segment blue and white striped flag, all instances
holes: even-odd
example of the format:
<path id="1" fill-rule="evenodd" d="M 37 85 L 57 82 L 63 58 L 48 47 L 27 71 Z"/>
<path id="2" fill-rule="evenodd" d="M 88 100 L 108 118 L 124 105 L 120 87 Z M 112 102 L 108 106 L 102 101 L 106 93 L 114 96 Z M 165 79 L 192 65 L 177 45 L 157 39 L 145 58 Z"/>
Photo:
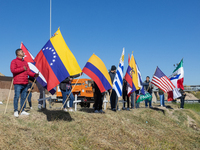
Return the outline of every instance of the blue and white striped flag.
<path id="1" fill-rule="evenodd" d="M 120 60 L 116 74 L 113 82 L 113 88 L 116 92 L 118 97 L 122 96 L 123 79 L 123 75 L 124 61 L 124 47 L 122 53 Z"/>

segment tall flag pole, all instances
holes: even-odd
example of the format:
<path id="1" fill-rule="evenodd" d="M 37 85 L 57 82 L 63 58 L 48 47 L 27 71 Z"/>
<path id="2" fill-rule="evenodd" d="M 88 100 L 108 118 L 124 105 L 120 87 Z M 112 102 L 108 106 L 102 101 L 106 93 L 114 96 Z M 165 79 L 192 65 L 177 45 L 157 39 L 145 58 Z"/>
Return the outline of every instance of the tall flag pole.
<path id="1" fill-rule="evenodd" d="M 124 61 L 124 47 L 122 53 L 122 54 L 120 58 L 120 60 L 116 74 L 113 82 L 113 88 L 116 92 L 118 97 L 122 96 L 123 79 L 123 75 Z"/>
<path id="2" fill-rule="evenodd" d="M 50 1 L 50 39 L 51 37 L 51 3 L 52 5 L 51 0 Z"/>

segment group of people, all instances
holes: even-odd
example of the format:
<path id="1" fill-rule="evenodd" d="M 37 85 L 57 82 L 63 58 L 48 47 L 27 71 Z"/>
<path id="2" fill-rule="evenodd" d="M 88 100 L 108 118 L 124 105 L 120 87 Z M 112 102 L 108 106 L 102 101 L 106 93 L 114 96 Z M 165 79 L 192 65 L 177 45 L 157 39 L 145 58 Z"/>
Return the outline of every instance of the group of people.
<path id="1" fill-rule="evenodd" d="M 26 106 L 25 100 L 29 92 L 28 102 L 29 102 L 30 109 L 32 109 L 31 99 L 32 93 L 31 94 L 32 88 L 32 83 L 34 79 L 34 77 L 36 78 L 40 75 L 32 72 L 29 67 L 27 62 L 23 60 L 24 56 L 24 53 L 22 49 L 17 49 L 15 53 L 16 53 L 16 58 L 11 62 L 10 69 L 13 74 L 13 78 L 14 90 L 15 91 L 13 103 L 14 105 L 14 116 L 17 117 L 19 116 L 18 111 L 18 101 L 20 96 L 21 96 L 20 105 L 21 115 L 30 115 L 23 109 L 27 107 Z M 69 105 L 69 111 L 73 111 L 73 105 L 74 97 L 71 91 L 71 82 L 73 79 L 72 77 L 68 77 L 58 85 L 61 91 L 63 98 L 63 111 L 68 112 L 66 104 L 67 96 L 68 96 L 70 100 Z M 95 82 L 94 83 L 93 87 L 94 89 L 94 96 L 95 100 L 94 107 L 94 112 L 97 113 L 106 113 L 102 110 L 103 98 L 103 97 L 105 93 L 101 93 L 101 92 Z M 129 98 L 127 94 L 127 84 L 128 84 L 124 78 L 123 83 L 123 100 L 128 102 L 127 103 L 127 108 L 125 108 L 125 104 L 124 102 L 122 110 L 129 110 L 134 108 L 134 96 L 132 93 L 131 96 L 131 106 L 129 109 Z M 111 110 L 117 112 L 115 111 L 119 110 L 118 103 L 118 97 L 116 92 L 113 88 L 108 91 L 110 95 L 110 100 Z M 147 75 L 146 79 L 143 84 L 144 88 L 148 93 L 152 94 L 153 85 L 151 84 L 149 75 L 148 77 Z M 110 70 L 109 73 L 111 80 L 112 84 L 113 83 L 116 73 L 116 66 L 112 65 Z M 40 92 L 40 96 L 39 99 L 43 98 L 45 89 L 44 88 L 40 83 L 36 81 L 36 84 Z M 160 101 L 161 106 L 165 107 L 164 100 L 164 93 L 163 91 L 159 89 Z M 179 108 L 184 108 L 184 105 L 185 93 L 183 90 L 180 91 L 182 95 L 180 98 L 181 100 L 181 107 Z M 152 107 L 152 101 L 146 100 L 145 101 L 145 107 Z M 38 104 L 38 108 L 41 109 L 43 104 L 43 101 L 39 101 Z M 136 92 L 135 90 L 135 97 L 139 94 L 139 90 L 137 90 Z M 139 108 L 139 103 L 137 103 L 135 108 Z M 82 75 L 81 74 L 78 75 L 73 77 L 75 77 Z"/>

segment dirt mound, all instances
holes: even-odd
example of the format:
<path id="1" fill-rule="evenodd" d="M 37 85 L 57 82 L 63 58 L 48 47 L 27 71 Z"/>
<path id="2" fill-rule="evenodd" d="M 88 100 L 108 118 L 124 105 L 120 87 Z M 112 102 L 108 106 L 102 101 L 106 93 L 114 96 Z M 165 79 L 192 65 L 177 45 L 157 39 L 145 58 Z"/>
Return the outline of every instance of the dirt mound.
<path id="1" fill-rule="evenodd" d="M 186 92 L 186 95 L 185 100 L 200 100 L 197 98 L 191 93 Z"/>
<path id="2" fill-rule="evenodd" d="M 6 76 L 1 73 L 0 74 L 0 75 L 1 76 Z"/>

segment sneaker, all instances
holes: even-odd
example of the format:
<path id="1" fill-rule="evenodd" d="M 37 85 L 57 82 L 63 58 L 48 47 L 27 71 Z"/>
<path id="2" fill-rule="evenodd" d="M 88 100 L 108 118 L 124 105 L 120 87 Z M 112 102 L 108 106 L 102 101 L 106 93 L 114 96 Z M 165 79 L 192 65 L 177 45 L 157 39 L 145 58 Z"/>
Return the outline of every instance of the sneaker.
<path id="1" fill-rule="evenodd" d="M 71 112 L 75 111 L 73 109 L 69 109 L 70 113 Z"/>
<path id="2" fill-rule="evenodd" d="M 62 110 L 66 112 L 69 111 L 65 108 Z"/>
<path id="3" fill-rule="evenodd" d="M 129 107 L 128 109 L 127 107 L 127 111 L 130 111 Z"/>
<path id="4" fill-rule="evenodd" d="M 99 111 L 97 110 L 95 110 L 94 113 L 99 113 Z"/>
<path id="5" fill-rule="evenodd" d="M 111 110 L 116 112 L 116 109 L 114 108 Z"/>
<path id="6" fill-rule="evenodd" d="M 24 111 L 22 111 L 20 115 L 27 115 L 28 116 L 30 114 Z"/>
<path id="7" fill-rule="evenodd" d="M 122 110 L 126 110 L 125 106 L 124 108 L 123 106 Z"/>
<path id="8" fill-rule="evenodd" d="M 15 117 L 19 117 L 18 112 L 19 111 L 15 111 L 14 114 Z"/>
<path id="9" fill-rule="evenodd" d="M 29 108 L 32 109 L 32 107 Z"/>
<path id="10" fill-rule="evenodd" d="M 0 104 L 4 104 L 1 102 L 0 100 Z"/>
<path id="11" fill-rule="evenodd" d="M 162 107 L 163 107 L 163 105 L 159 106 Z"/>
<path id="12" fill-rule="evenodd" d="M 106 113 L 102 110 L 99 110 L 99 113 Z"/>
<path id="13" fill-rule="evenodd" d="M 118 107 L 118 111 L 122 111 L 119 109 Z"/>

